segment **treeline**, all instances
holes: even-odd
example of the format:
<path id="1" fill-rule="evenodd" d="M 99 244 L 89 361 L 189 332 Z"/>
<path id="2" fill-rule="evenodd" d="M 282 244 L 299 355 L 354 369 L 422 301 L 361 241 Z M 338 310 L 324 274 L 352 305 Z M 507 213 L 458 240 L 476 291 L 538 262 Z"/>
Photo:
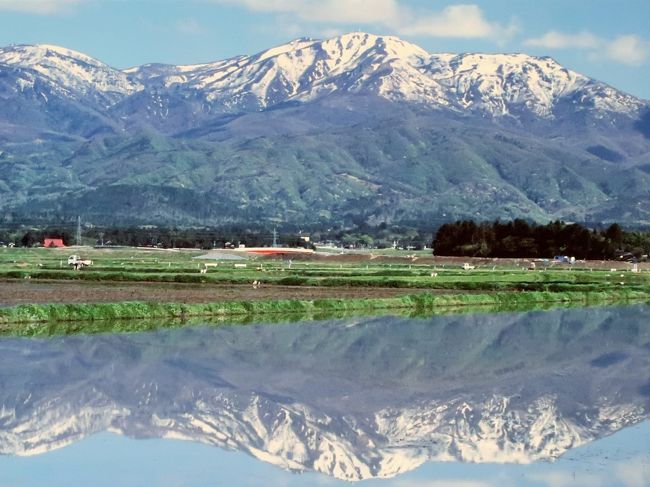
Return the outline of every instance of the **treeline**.
<path id="1" fill-rule="evenodd" d="M 102 229 L 94 228 L 83 233 L 89 238 L 95 239 L 95 244 L 134 246 L 152 246 L 166 248 L 201 248 L 205 249 L 216 248 L 236 247 L 241 244 L 250 247 L 273 245 L 273 234 L 267 230 L 255 230 L 239 228 L 205 229 L 151 228 L 144 228 L 116 228 Z M 299 235 L 289 234 L 279 232 L 277 236 L 277 243 L 287 246 L 309 246 Z"/>
<path id="2" fill-rule="evenodd" d="M 579 224 L 569 224 L 559 221 L 544 225 L 532 224 L 520 219 L 509 222 L 485 222 L 461 221 L 441 225 L 433 238 L 431 230 L 406 226 L 381 224 L 376 226 L 362 225 L 351 228 L 311 228 L 304 231 L 291 227 L 278 228 L 278 243 L 285 246 L 311 246 L 313 242 L 329 243 L 352 248 L 383 248 L 395 246 L 419 251 L 433 242 L 434 253 L 438 255 L 492 257 L 550 258 L 556 255 L 574 256 L 579 259 L 609 259 L 634 256 L 639 258 L 650 253 L 650 232 L 624 231 L 617 223 L 601 229 L 589 229 Z M 150 226 L 105 228 L 87 225 L 82 227 L 82 245 L 101 245 L 176 248 L 222 248 L 243 245 L 250 246 L 269 246 L 273 244 L 272 228 L 253 228 L 235 225 L 217 228 L 170 228 Z M 76 241 L 76 224 L 72 224 L 35 228 L 0 229 L 0 243 L 29 247 L 42 245 L 45 238 L 62 238 L 65 245 L 74 245 Z M 308 233 L 311 238 L 309 244 L 300 237 Z"/>
<path id="3" fill-rule="evenodd" d="M 273 244 L 272 227 L 256 227 L 232 225 L 215 228 L 185 228 L 152 226 L 124 227 L 101 227 L 85 225 L 82 229 L 81 243 L 85 245 L 150 246 L 169 248 L 223 248 L 227 246 L 243 244 L 247 246 L 269 246 Z M 342 228 L 314 227 L 301 229 L 295 226 L 286 225 L 278 228 L 278 243 L 285 246 L 310 246 L 300 236 L 309 234 L 310 242 L 333 243 L 337 245 L 353 248 L 383 248 L 395 246 L 419 250 L 431 243 L 432 233 L 429 229 L 420 229 L 404 226 L 382 224 L 375 226 L 366 225 Z M 76 241 L 76 223 L 37 228 L 26 228 L 18 226 L 12 229 L 0 229 L 0 243 L 13 243 L 17 246 L 30 247 L 42 245 L 44 238 L 62 238 L 65 245 L 74 245 Z"/>
<path id="4" fill-rule="evenodd" d="M 80 244 L 89 245 L 149 247 L 172 248 L 200 248 L 204 249 L 215 248 L 235 247 L 241 244 L 248 246 L 270 246 L 273 242 L 272 233 L 264 229 L 248 229 L 235 227 L 216 229 L 197 229 L 161 228 L 153 227 L 137 227 L 117 228 L 83 227 Z M 0 230 L 0 242 L 7 244 L 11 242 L 18 246 L 27 247 L 41 246 L 46 238 L 61 238 L 66 246 L 76 244 L 76 227 L 71 225 L 66 227 L 59 226 L 40 229 L 17 230 Z M 298 234 L 279 232 L 277 239 L 278 243 L 287 246 L 310 246 Z"/>
<path id="5" fill-rule="evenodd" d="M 638 232 L 625 232 L 617 223 L 603 229 L 590 229 L 578 224 L 569 224 L 559 221 L 552 222 L 546 225 L 531 224 L 523 220 L 516 220 L 509 222 L 498 221 L 477 223 L 470 221 L 460 221 L 443 225 L 438 229 L 433 243 L 434 253 L 438 255 L 487 257 L 548 258 L 559 255 L 573 256 L 579 259 L 589 259 L 640 258 L 650 252 L 650 233 Z"/>
<path id="6" fill-rule="evenodd" d="M 0 244 L 5 245 L 12 244 L 16 246 L 26 247 L 30 247 L 42 245 L 45 238 L 61 238 L 67 246 L 73 244 L 73 237 L 70 231 L 58 227 L 46 230 L 34 229 L 25 230 L 21 229 L 16 230 L 0 229 Z"/>

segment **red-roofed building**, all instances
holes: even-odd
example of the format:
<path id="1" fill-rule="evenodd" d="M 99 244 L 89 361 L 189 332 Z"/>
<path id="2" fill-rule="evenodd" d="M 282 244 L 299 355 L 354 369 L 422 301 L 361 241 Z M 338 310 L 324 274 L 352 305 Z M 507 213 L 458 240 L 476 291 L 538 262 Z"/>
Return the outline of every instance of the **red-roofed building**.
<path id="1" fill-rule="evenodd" d="M 44 247 L 47 248 L 61 248 L 65 247 L 65 246 L 62 239 L 60 238 L 44 238 Z"/>

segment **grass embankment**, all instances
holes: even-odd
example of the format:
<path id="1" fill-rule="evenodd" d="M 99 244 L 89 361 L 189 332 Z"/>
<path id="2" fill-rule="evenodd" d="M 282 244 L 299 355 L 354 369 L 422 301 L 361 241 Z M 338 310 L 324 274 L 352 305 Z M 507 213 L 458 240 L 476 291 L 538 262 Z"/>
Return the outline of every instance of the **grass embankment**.
<path id="1" fill-rule="evenodd" d="M 308 319 L 369 314 L 393 314 L 397 313 L 424 314 L 444 310 L 486 306 L 501 310 L 518 309 L 535 309 L 541 305 L 566 304 L 593 304 L 617 302 L 646 302 L 650 300 L 650 293 L 632 290 L 618 290 L 602 292 L 546 292 L 538 291 L 513 293 L 467 294 L 437 295 L 425 293 L 384 299 L 331 299 L 309 300 L 235 301 L 197 304 L 150 303 L 134 302 L 118 303 L 23 305 L 0 309 L 0 330 L 6 334 L 29 336 L 48 334 L 90 333 L 101 331 L 140 331 L 163 326 L 210 320 L 215 318 L 232 322 L 273 321 L 285 321 L 287 316 Z M 126 321 L 145 318 L 146 322 L 133 325 Z"/>

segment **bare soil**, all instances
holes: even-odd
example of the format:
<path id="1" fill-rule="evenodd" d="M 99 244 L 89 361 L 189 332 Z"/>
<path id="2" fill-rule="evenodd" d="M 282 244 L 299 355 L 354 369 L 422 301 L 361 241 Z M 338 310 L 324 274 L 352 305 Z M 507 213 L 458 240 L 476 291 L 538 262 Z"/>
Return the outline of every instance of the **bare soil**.
<path id="1" fill-rule="evenodd" d="M 312 287 L 264 285 L 256 290 L 251 285 L 187 284 L 143 282 L 115 283 L 75 282 L 63 280 L 33 280 L 25 281 L 7 280 L 0 282 L 0 306 L 11 306 L 21 304 L 124 302 L 131 301 L 189 303 L 203 303 L 219 301 L 246 300 L 265 300 L 288 299 L 306 300 L 326 298 L 386 298 L 426 291 L 412 288 L 332 287 Z"/>

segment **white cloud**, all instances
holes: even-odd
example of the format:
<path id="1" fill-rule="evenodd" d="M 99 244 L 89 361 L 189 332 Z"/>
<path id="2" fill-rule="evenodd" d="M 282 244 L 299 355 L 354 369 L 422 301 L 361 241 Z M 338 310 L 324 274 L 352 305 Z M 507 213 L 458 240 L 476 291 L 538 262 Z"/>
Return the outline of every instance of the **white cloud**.
<path id="1" fill-rule="evenodd" d="M 453 5 L 444 8 L 442 12 L 431 15 L 423 18 L 417 22 L 413 29 L 416 33 L 427 33 L 447 37 L 485 37 L 490 35 L 492 31 L 492 25 L 486 21 L 479 7 L 475 5 Z M 454 30 L 457 27 L 461 27 L 459 31 Z"/>
<path id="2" fill-rule="evenodd" d="M 644 64 L 650 57 L 650 42 L 647 41 L 635 35 L 620 36 L 615 39 L 606 46 L 605 53 L 606 57 L 610 59 L 627 65 L 638 66 Z"/>
<path id="3" fill-rule="evenodd" d="M 549 49 L 580 49 L 589 51 L 589 59 L 596 60 L 605 58 L 623 64 L 634 66 L 640 66 L 650 59 L 650 42 L 636 35 L 622 35 L 612 40 L 598 37 L 588 31 L 584 31 L 574 34 L 569 34 L 556 31 L 550 31 L 539 37 L 525 40 L 524 45 Z"/>
<path id="4" fill-rule="evenodd" d="M 487 20 L 479 6 L 472 4 L 458 4 L 450 5 L 439 11 L 427 10 L 414 10 L 397 0 L 213 0 L 219 3 L 242 6 L 252 11 L 292 15 L 303 21 L 315 23 L 378 25 L 392 29 L 399 34 L 435 37 L 472 38 L 491 38 L 497 40 L 509 38 L 518 29 L 512 24 L 505 26 L 499 23 Z"/>
<path id="5" fill-rule="evenodd" d="M 46 15 L 55 14 L 68 9 L 73 6 L 84 2 L 86 0 L 0 0 L 0 11 L 8 11 Z"/>
<path id="6" fill-rule="evenodd" d="M 422 35 L 436 37 L 481 38 L 500 37 L 507 29 L 496 23 L 492 23 L 486 20 L 479 6 L 470 4 L 460 4 L 445 7 L 441 12 L 425 15 L 416 20 L 413 24 L 402 27 L 400 32 L 411 35 Z"/>
<path id="7" fill-rule="evenodd" d="M 540 37 L 528 39 L 523 44 L 536 47 L 542 47 L 552 49 L 575 48 L 597 48 L 602 41 L 590 32 L 585 31 L 575 34 L 567 34 L 556 31 L 550 31 Z"/>
<path id="8" fill-rule="evenodd" d="M 220 3 L 228 3 L 245 7 L 252 11 L 293 14 L 303 20 L 311 22 L 373 23 L 380 23 L 387 22 L 400 15 L 399 7 L 396 0 L 216 0 Z"/>

